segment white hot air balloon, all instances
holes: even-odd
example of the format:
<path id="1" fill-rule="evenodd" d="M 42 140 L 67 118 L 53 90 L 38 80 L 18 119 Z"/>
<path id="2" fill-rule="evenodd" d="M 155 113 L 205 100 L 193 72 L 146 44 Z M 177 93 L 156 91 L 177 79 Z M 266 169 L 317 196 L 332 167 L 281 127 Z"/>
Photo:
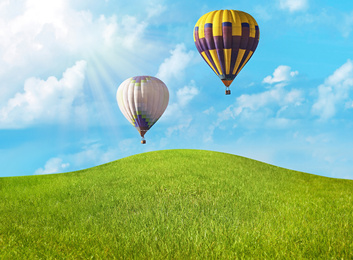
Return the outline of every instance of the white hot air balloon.
<path id="1" fill-rule="evenodd" d="M 125 80 L 119 87 L 117 91 L 117 100 L 120 110 L 127 119 L 139 132 L 142 138 L 141 143 L 144 144 L 146 143 L 144 136 L 149 129 L 155 124 L 162 115 L 167 107 L 169 100 L 169 91 L 165 84 L 157 78 L 150 76 L 136 76 Z"/>

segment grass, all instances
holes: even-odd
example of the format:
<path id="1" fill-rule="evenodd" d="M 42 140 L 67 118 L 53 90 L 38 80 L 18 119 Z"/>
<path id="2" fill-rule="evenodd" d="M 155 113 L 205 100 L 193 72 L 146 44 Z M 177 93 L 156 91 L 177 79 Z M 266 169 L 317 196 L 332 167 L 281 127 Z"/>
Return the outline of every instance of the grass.
<path id="1" fill-rule="evenodd" d="M 108 259 L 194 259 L 217 258 L 314 259 L 353 259 L 353 181 L 323 177 L 289 170 L 234 155 L 200 150 L 167 150 L 136 155 L 103 165 L 76 172 L 51 175 L 0 178 L 0 259 Z"/>

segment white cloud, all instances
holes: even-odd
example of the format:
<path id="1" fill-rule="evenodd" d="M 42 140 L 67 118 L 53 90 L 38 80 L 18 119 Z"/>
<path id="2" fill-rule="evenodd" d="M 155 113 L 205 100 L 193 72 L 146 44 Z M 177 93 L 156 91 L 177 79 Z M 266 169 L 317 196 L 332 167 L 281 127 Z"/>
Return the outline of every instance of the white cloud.
<path id="1" fill-rule="evenodd" d="M 71 154 L 66 156 L 66 161 L 72 162 L 70 163 L 78 168 L 84 167 L 89 164 L 89 165 L 94 166 L 92 165 L 97 165 L 109 162 L 117 158 L 118 151 L 114 148 L 107 148 L 103 147 L 100 143 L 95 142 L 87 145 L 82 148 L 82 151 L 78 152 L 79 153 Z"/>
<path id="2" fill-rule="evenodd" d="M 353 64 L 351 60 L 349 60 L 339 68 L 331 75 L 326 79 L 324 83 L 318 86 L 318 97 L 317 101 L 313 104 L 312 109 L 312 113 L 319 116 L 321 120 L 326 120 L 333 117 L 336 113 L 338 105 L 345 103 L 350 102 L 349 97 L 349 93 L 352 88 L 353 90 Z"/>
<path id="3" fill-rule="evenodd" d="M 213 114 L 215 111 L 215 109 L 212 105 L 211 107 L 203 111 L 204 114 L 209 115 Z"/>
<path id="4" fill-rule="evenodd" d="M 185 110 L 187 106 L 193 98 L 194 99 L 199 93 L 199 89 L 195 86 L 195 82 L 191 79 L 190 83 L 177 91 L 176 96 L 177 97 L 175 102 L 169 104 L 162 118 L 161 117 L 161 121 L 165 121 L 172 120 L 174 121 L 179 118 L 183 118 L 184 116 Z"/>
<path id="5" fill-rule="evenodd" d="M 186 106 L 199 92 L 197 88 L 193 86 L 189 87 L 190 86 L 186 86 L 183 88 L 178 90 L 177 93 L 177 102 L 170 105 L 170 109 L 166 112 L 166 116 L 167 120 L 173 118 L 175 125 L 167 128 L 166 136 L 169 137 L 174 133 L 178 131 L 183 131 L 189 127 L 193 119 L 190 112 L 189 114 L 185 109 Z"/>
<path id="6" fill-rule="evenodd" d="M 34 174 L 43 174 L 60 173 L 66 171 L 72 171 L 76 170 L 95 166 L 110 162 L 117 159 L 117 156 L 119 152 L 117 148 L 113 148 L 105 147 L 101 144 L 96 141 L 90 141 L 83 146 L 80 152 L 75 153 L 57 156 L 49 159 L 45 164 L 44 168 L 40 168 L 35 171 Z M 129 144 L 132 141 L 128 141 Z"/>
<path id="7" fill-rule="evenodd" d="M 343 19 L 339 19 L 340 23 L 338 23 L 338 29 L 341 30 L 342 33 L 344 37 L 348 37 L 351 34 L 353 26 L 353 11 L 351 11 L 351 12 L 347 14 L 347 13 L 343 15 Z"/>
<path id="8" fill-rule="evenodd" d="M 273 84 L 274 83 L 278 83 L 282 82 L 285 83 L 291 80 L 297 75 L 300 73 L 297 71 L 291 71 L 291 67 L 284 65 L 279 65 L 274 71 L 272 76 L 270 76 L 270 75 L 264 78 L 263 83 Z"/>
<path id="9" fill-rule="evenodd" d="M 25 81 L 23 92 L 19 92 L 12 98 L 8 100 L 7 104 L 0 109 L 0 128 L 20 128 L 41 122 L 47 122 L 64 121 L 75 115 L 75 109 L 80 107 L 74 102 L 80 100 L 83 96 L 83 86 L 85 75 L 86 61 L 79 61 L 72 67 L 67 69 L 63 74 L 62 78 L 58 80 L 56 77 L 52 76 L 45 80 L 37 78 L 30 78 Z"/>
<path id="10" fill-rule="evenodd" d="M 289 119 L 287 118 L 276 117 L 274 118 L 269 118 L 266 123 L 266 126 L 270 128 L 280 129 L 283 128 L 287 128 L 293 126 L 296 122 L 296 120 Z"/>
<path id="11" fill-rule="evenodd" d="M 44 54 L 49 46 L 45 43 L 63 41 L 69 37 L 74 36 L 70 32 L 73 28 L 77 29 L 77 24 L 82 24 L 85 14 L 73 12 L 68 6 L 66 1 L 60 1 L 50 2 L 43 0 L 27 0 L 20 10 L 24 10 L 12 16 L 0 19 L 0 29 L 2 32 L 0 35 L 0 44 L 2 51 L 0 54 L 4 62 L 11 66 L 25 63 L 35 55 L 39 53 Z M 12 9 L 19 8 L 16 3 L 3 6 L 3 12 L 13 13 Z"/>
<path id="12" fill-rule="evenodd" d="M 190 125 L 193 119 L 190 113 L 187 112 L 187 106 L 194 97 L 198 95 L 199 91 L 197 87 L 196 88 L 195 83 L 192 79 L 189 84 L 184 86 L 183 88 L 179 88 L 173 96 L 174 93 L 173 88 L 169 88 L 170 95 L 172 102 L 168 106 L 161 120 L 162 121 L 168 121 L 172 119 L 174 126 L 167 129 L 166 134 L 168 137 L 175 133 L 175 132 L 187 129 Z M 156 77 L 159 78 L 167 84 L 171 83 L 171 79 L 177 79 L 181 80 L 183 76 L 184 72 L 187 67 L 192 62 L 195 52 L 193 51 L 187 51 L 185 46 L 183 43 L 177 45 L 170 53 L 170 57 L 166 58 L 160 66 Z M 177 98 L 173 101 L 174 96 Z"/>
<path id="13" fill-rule="evenodd" d="M 170 127 L 167 128 L 166 136 L 169 137 L 173 134 L 178 131 L 182 131 L 184 132 L 190 125 L 192 121 L 192 116 L 190 115 L 186 115 L 182 120 L 178 120 L 180 121 L 174 126 Z"/>
<path id="14" fill-rule="evenodd" d="M 122 22 L 122 30 L 126 36 L 121 38 L 124 47 L 130 50 L 133 50 L 138 47 L 141 43 L 141 39 L 145 31 L 147 26 L 147 22 L 139 22 L 136 17 L 127 15 L 123 17 Z"/>
<path id="15" fill-rule="evenodd" d="M 174 133 L 181 130 L 185 131 L 190 125 L 193 119 L 192 114 L 188 110 L 188 105 L 191 101 L 193 99 L 199 94 L 199 89 L 195 86 L 195 82 L 192 80 L 189 84 L 178 90 L 176 94 L 177 97 L 175 102 L 169 104 L 161 120 L 162 121 L 172 121 L 174 126 L 167 128 L 166 135 L 169 137 Z"/>
<path id="16" fill-rule="evenodd" d="M 159 1 L 154 1 L 150 0 L 149 2 L 148 0 L 148 5 L 146 9 L 147 9 L 147 17 L 150 18 L 156 17 L 160 15 L 167 9 L 166 6 L 161 3 L 157 2 Z"/>
<path id="17" fill-rule="evenodd" d="M 194 86 L 195 82 L 193 81 L 191 81 L 191 86 L 185 86 L 177 91 L 177 94 L 178 104 L 182 107 L 186 106 L 195 96 L 199 94 L 199 90 Z"/>
<path id="18" fill-rule="evenodd" d="M 235 103 L 229 106 L 217 115 L 217 120 L 209 126 L 209 131 L 205 136 L 204 141 L 212 141 L 212 136 L 216 128 L 221 128 L 224 124 L 225 121 L 238 119 L 245 121 L 247 126 L 253 125 L 253 124 L 276 128 L 283 128 L 291 126 L 295 123 L 295 120 L 285 118 L 284 112 L 290 105 L 295 107 L 300 106 L 303 100 L 302 92 L 296 89 L 288 91 L 281 87 L 274 87 L 271 89 L 263 92 L 250 95 L 244 94 L 237 98 Z"/>
<path id="19" fill-rule="evenodd" d="M 63 0 L 54 1 L 38 0 L 28 0 L 22 5 L 22 9 L 15 4 L 1 5 L 2 13 L 13 13 L 13 9 L 18 9 L 23 11 L 10 16 L 0 18 L 0 44 L 1 48 L 0 55 L 7 64 L 12 66 L 27 63 L 34 57 L 39 57 L 45 54 L 47 58 L 51 56 L 60 56 L 57 51 L 67 51 L 67 55 L 72 54 L 90 54 L 101 50 L 106 43 L 112 43 L 112 40 L 120 46 L 130 49 L 134 48 L 137 43 L 141 43 L 147 25 L 147 21 L 139 21 L 136 17 L 128 15 L 119 16 L 119 22 L 117 16 L 113 15 L 109 17 L 102 15 L 95 19 L 90 11 L 76 11 L 70 6 L 69 1 Z"/>
<path id="20" fill-rule="evenodd" d="M 171 79 L 179 79 L 183 77 L 184 71 L 193 59 L 195 52 L 193 51 L 187 51 L 185 46 L 183 43 L 181 44 L 176 45 L 175 49 L 170 52 L 171 53 L 170 57 L 165 59 L 163 63 L 160 66 L 157 74 L 156 75 L 157 78 L 159 78 L 167 84 L 170 83 Z"/>
<path id="21" fill-rule="evenodd" d="M 63 163 L 63 160 L 60 158 L 55 157 L 50 159 L 45 163 L 44 169 L 42 168 L 37 169 L 34 174 L 45 174 L 60 173 L 66 171 L 64 170 L 70 166 L 70 164 L 68 163 Z"/>
<path id="22" fill-rule="evenodd" d="M 158 56 L 159 52 L 166 51 L 150 39 L 146 39 L 146 31 L 149 24 L 147 10 L 143 9 L 144 15 L 142 20 L 137 17 L 118 12 L 112 16 L 101 15 L 97 17 L 87 8 L 83 10 L 75 10 L 69 0 L 59 0 L 52 2 L 43 0 L 4 1 L 0 6 L 0 103 L 4 103 L 17 92 L 27 78 L 35 76 L 47 77 L 61 71 L 77 60 L 85 60 L 94 66 L 100 67 L 105 66 L 114 67 L 118 75 L 126 75 L 133 67 L 135 71 L 146 64 L 141 62 L 141 57 L 148 60 L 152 57 Z M 11 89 L 6 85 L 11 83 Z"/>
<path id="23" fill-rule="evenodd" d="M 308 5 L 308 0 L 279 0 L 279 5 L 280 9 L 289 10 L 290 12 L 301 11 L 305 10 L 308 8 L 309 4 Z"/>
<path id="24" fill-rule="evenodd" d="M 290 91 L 287 91 L 281 88 L 275 88 L 256 94 L 248 95 L 244 94 L 237 98 L 236 105 L 234 112 L 236 116 L 240 114 L 244 109 L 249 109 L 253 111 L 256 111 L 272 103 L 277 104 L 281 107 L 290 104 L 299 105 L 302 99 L 301 92 L 298 90 L 294 89 Z"/>
<path id="25" fill-rule="evenodd" d="M 93 42 L 93 36 L 89 37 L 87 33 L 93 31 L 92 18 L 88 12 L 76 12 L 70 8 L 67 1 L 56 1 L 52 2 L 40 0 L 28 0 L 26 1 L 8 1 L 8 4 L 0 5 L 0 103 L 5 103 L 12 96 L 22 88 L 25 79 L 33 76 L 46 74 L 50 76 L 50 71 L 59 71 L 68 66 L 69 64 L 82 59 L 78 54 Z M 10 83 L 11 88 L 7 87 Z M 91 27 L 86 30 L 85 27 Z"/>

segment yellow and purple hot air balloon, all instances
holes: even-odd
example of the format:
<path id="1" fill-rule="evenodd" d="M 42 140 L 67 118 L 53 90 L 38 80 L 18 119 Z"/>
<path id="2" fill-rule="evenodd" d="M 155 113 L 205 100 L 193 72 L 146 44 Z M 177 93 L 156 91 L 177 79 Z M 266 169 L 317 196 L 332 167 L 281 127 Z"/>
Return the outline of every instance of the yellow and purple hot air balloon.
<path id="1" fill-rule="evenodd" d="M 223 82 L 226 87 L 226 95 L 230 94 L 229 86 L 244 66 L 250 59 L 257 47 L 260 34 L 258 25 L 256 21 L 250 14 L 236 10 L 216 10 L 203 15 L 197 22 L 194 29 L 194 39 L 196 47 L 202 57 Z"/>
<path id="2" fill-rule="evenodd" d="M 146 143 L 144 136 L 149 129 L 155 124 L 162 115 L 167 107 L 169 100 L 169 91 L 165 84 L 157 78 L 150 76 L 136 76 L 125 80 L 118 88 L 116 97 L 120 110 L 127 119 L 139 132 L 142 138 L 141 143 L 144 144 Z"/>

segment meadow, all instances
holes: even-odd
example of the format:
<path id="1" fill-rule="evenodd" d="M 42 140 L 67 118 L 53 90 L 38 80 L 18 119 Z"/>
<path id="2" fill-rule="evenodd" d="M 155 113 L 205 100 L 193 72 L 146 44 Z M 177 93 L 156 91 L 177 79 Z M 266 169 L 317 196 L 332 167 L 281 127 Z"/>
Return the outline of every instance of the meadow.
<path id="1" fill-rule="evenodd" d="M 10 177 L 0 178 L 0 259 L 213 259 L 258 258 L 265 259 L 353 259 L 353 181 L 330 178 L 289 170 L 239 156 L 217 152 L 198 150 L 164 150 L 136 155 L 95 167 L 75 172 L 36 176 Z"/>

